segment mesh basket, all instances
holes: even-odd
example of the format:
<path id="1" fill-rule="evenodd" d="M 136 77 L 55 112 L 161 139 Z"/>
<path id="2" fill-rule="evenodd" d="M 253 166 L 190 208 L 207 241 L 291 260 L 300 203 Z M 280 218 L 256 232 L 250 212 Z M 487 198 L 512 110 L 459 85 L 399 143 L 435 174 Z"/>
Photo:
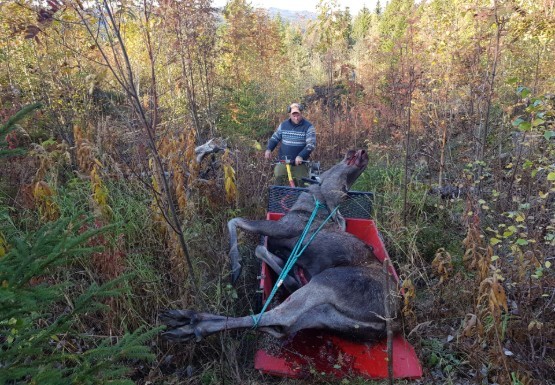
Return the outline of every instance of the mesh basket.
<path id="1" fill-rule="evenodd" d="M 340 205 L 340 210 L 343 217 L 348 218 L 371 219 L 372 209 L 373 193 L 369 192 L 349 191 L 347 200 Z M 268 212 L 281 213 L 287 213 L 291 208 L 301 193 L 308 190 L 308 188 L 294 188 L 286 186 L 269 186 Z"/>

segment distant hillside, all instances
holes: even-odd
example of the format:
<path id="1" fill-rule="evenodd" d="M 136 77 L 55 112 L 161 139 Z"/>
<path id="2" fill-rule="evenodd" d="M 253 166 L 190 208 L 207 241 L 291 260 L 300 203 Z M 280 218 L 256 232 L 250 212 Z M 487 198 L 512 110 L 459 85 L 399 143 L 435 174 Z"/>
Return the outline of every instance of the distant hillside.
<path id="1" fill-rule="evenodd" d="M 317 14 L 313 12 L 307 11 L 294 11 L 271 7 L 272 8 L 264 8 L 268 13 L 271 18 L 277 17 L 279 14 L 283 20 L 290 22 L 294 24 L 296 23 L 305 24 L 303 23 L 310 20 L 314 20 L 317 18 Z M 215 7 L 217 15 L 219 22 L 223 22 L 222 12 L 224 7 Z"/>
<path id="2" fill-rule="evenodd" d="M 271 7 L 267 9 L 270 16 L 275 18 L 279 14 L 283 20 L 293 22 L 297 22 L 303 20 L 313 20 L 317 18 L 317 14 L 313 12 L 307 11 L 294 11 L 276 8 Z"/>

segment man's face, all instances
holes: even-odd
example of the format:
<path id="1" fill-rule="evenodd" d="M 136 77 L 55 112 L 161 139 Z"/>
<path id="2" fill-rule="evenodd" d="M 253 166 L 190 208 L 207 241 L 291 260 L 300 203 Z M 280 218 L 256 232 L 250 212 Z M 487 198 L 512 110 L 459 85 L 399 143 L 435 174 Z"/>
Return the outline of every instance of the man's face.
<path id="1" fill-rule="evenodd" d="M 302 119 L 302 114 L 299 112 L 295 111 L 290 114 L 290 117 L 292 121 L 294 124 L 298 124 Z"/>

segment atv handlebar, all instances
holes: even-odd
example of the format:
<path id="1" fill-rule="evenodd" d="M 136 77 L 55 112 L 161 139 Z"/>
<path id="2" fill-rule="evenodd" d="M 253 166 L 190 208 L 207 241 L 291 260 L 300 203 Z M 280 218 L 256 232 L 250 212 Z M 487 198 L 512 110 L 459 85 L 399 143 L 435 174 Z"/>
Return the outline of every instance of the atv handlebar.
<path id="1" fill-rule="evenodd" d="M 302 180 L 305 182 L 312 184 L 319 184 L 320 182 L 318 180 L 310 178 L 304 177 L 302 177 Z"/>
<path id="2" fill-rule="evenodd" d="M 287 159 L 287 158 L 282 160 L 276 159 L 273 162 L 274 165 L 281 164 L 288 164 L 294 166 L 296 165 L 296 163 L 295 159 Z M 303 160 L 302 163 L 305 164 L 309 164 L 313 162 L 309 160 L 308 160 Z"/>

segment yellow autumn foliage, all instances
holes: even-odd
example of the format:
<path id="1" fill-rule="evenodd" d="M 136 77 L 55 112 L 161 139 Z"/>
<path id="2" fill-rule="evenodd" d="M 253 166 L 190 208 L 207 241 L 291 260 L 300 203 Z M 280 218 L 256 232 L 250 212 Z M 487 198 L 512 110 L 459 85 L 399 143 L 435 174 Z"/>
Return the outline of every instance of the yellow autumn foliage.
<path id="1" fill-rule="evenodd" d="M 45 221 L 52 221 L 58 219 L 60 215 L 60 210 L 57 204 L 54 199 L 55 193 L 46 181 L 40 181 L 35 184 L 33 190 L 33 196 L 34 200 L 39 212 L 41 219 Z"/>
<path id="2" fill-rule="evenodd" d="M 401 288 L 403 295 L 403 307 L 402 312 L 405 317 L 414 316 L 413 305 L 414 301 L 416 297 L 416 290 L 414 285 L 411 279 L 407 278 L 408 279 L 403 280 Z"/>
<path id="3" fill-rule="evenodd" d="M 109 195 L 108 189 L 103 182 L 99 174 L 98 166 L 101 163 L 96 160 L 90 173 L 91 182 L 92 198 L 94 202 L 95 208 L 103 218 L 110 219 L 114 213 L 108 203 Z"/>
<path id="4" fill-rule="evenodd" d="M 230 151 L 226 149 L 222 157 L 222 161 L 224 172 L 224 186 L 226 195 L 226 199 L 228 202 L 232 202 L 236 200 L 238 193 L 236 183 L 236 174 L 234 169 L 231 165 L 232 160 Z"/>
<path id="5" fill-rule="evenodd" d="M 488 307 L 491 314 L 498 320 L 501 314 L 501 310 L 508 312 L 507 298 L 504 287 L 502 285 L 498 280 L 496 275 L 489 277 L 482 281 L 480 285 L 479 296 L 479 303 L 487 302 Z"/>
<path id="6" fill-rule="evenodd" d="M 79 126 L 75 125 L 73 128 L 75 141 L 76 153 L 77 162 L 80 170 L 84 172 L 92 172 L 96 159 L 94 153 L 95 153 L 95 149 L 88 139 L 85 136 L 83 132 Z"/>
<path id="7" fill-rule="evenodd" d="M 432 267 L 439 276 L 440 278 L 440 284 L 447 280 L 453 270 L 452 259 L 451 254 L 443 248 L 439 248 L 436 253 L 434 259 L 432 262 Z"/>
<path id="8" fill-rule="evenodd" d="M 224 165 L 224 175 L 225 183 L 226 201 L 230 202 L 234 201 L 237 195 L 237 188 L 235 182 L 235 170 L 229 165 Z"/>
<path id="9" fill-rule="evenodd" d="M 8 244 L 6 240 L 4 235 L 0 231 L 0 258 L 4 256 L 7 253 L 8 249 Z"/>

